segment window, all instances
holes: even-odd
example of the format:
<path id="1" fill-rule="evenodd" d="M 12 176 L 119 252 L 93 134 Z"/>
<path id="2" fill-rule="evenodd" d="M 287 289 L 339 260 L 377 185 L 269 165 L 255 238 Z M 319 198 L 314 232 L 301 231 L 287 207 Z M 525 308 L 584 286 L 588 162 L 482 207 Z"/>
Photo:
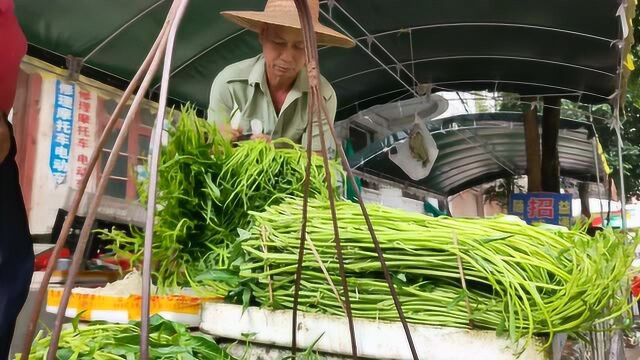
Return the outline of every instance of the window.
<path id="1" fill-rule="evenodd" d="M 138 196 L 136 187 L 138 168 L 145 163 L 148 155 L 151 132 L 155 117 L 147 108 L 142 107 L 130 127 L 126 142 L 122 145 L 115 165 L 109 179 L 106 190 L 104 195 L 129 200 L 137 200 Z M 118 122 L 114 128 L 101 152 L 100 161 L 100 177 L 113 148 L 128 110 L 128 106 L 122 113 Z M 118 102 L 112 99 L 98 98 L 98 116 L 102 130 L 106 125 Z"/>
<path id="2" fill-rule="evenodd" d="M 350 126 L 349 131 L 349 136 L 354 152 L 357 152 L 365 148 L 372 142 L 373 136 L 370 132 L 354 126 Z"/>

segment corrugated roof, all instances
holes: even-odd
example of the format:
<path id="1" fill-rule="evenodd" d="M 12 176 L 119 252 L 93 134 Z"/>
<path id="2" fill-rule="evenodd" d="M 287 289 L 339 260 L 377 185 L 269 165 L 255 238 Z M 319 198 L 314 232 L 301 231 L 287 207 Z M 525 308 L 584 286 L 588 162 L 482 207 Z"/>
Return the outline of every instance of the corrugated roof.
<path id="1" fill-rule="evenodd" d="M 441 195 L 451 195 L 468 188 L 490 181 L 514 175 L 524 175 L 526 171 L 525 137 L 521 113 L 500 112 L 494 113 L 466 114 L 429 121 L 427 126 L 438 146 L 439 154 L 429 175 L 422 180 L 413 181 L 395 164 L 389 159 L 388 154 L 392 149 L 394 144 L 405 139 L 406 135 L 402 132 L 395 133 L 361 151 L 350 158 L 350 165 L 356 170 L 400 183 L 407 184 Z M 558 143 L 561 171 L 560 175 L 586 181 L 596 181 L 596 168 L 600 169 L 600 177 L 604 178 L 604 167 L 601 160 L 596 164 L 594 157 L 595 132 L 592 125 L 587 122 L 562 119 L 561 123 Z"/>

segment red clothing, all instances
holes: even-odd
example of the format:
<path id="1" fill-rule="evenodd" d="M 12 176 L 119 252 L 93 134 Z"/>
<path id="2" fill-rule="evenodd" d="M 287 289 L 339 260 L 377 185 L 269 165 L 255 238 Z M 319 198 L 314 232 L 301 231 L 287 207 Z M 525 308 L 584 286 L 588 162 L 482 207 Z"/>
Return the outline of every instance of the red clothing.
<path id="1" fill-rule="evenodd" d="M 0 112 L 8 113 L 12 107 L 15 95 L 20 62 L 22 58 L 26 53 L 27 47 L 26 39 L 19 25 L 14 13 L 14 5 L 13 0 L 0 0 L 0 99 Z"/>

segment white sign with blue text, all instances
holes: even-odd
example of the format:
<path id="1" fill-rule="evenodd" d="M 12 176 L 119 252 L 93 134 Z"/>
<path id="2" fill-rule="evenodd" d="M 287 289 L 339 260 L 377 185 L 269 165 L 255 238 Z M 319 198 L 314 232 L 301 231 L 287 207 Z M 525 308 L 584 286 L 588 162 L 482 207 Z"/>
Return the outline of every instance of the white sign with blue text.
<path id="1" fill-rule="evenodd" d="M 49 166 L 57 185 L 63 184 L 66 180 L 67 174 L 69 170 L 69 164 L 71 149 L 71 144 L 74 114 L 75 88 L 74 84 L 65 83 L 60 80 L 56 80 L 55 96 L 53 114 L 53 126 Z"/>

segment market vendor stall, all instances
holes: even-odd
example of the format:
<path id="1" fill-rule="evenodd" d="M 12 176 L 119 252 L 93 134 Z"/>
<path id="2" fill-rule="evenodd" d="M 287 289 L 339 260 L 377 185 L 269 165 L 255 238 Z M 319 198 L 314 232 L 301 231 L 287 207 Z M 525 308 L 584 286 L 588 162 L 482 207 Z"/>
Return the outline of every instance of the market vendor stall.
<path id="1" fill-rule="evenodd" d="M 145 231 L 128 235 L 113 230 L 104 235 L 116 241 L 115 251 L 132 255 L 142 268 L 140 323 L 109 330 L 127 330 L 128 339 L 140 340 L 124 350 L 113 347 L 87 349 L 72 341 L 87 335 L 77 328 L 60 333 L 80 261 L 75 259 L 59 304 L 57 320 L 50 338 L 35 341 L 33 356 L 54 359 L 58 348 L 66 354 L 107 352 L 121 357 L 139 347 L 141 359 L 160 357 L 176 333 L 210 350 L 205 359 L 229 356 L 207 340 L 193 339 L 184 329 L 150 317 L 152 278 L 160 292 L 186 286 L 202 296 L 222 296 L 233 305 L 218 307 L 236 324 L 234 336 L 251 329 L 238 306 L 254 305 L 249 316 L 264 318 L 281 314 L 290 324 L 290 343 L 261 332 L 259 342 L 291 347 L 292 353 L 316 344 L 303 337 L 306 321 L 338 321 L 325 315 L 346 315 L 350 350 L 347 355 L 378 356 L 357 332 L 401 330 L 403 350 L 379 355 L 391 358 L 424 358 L 433 349 L 417 346 L 417 341 L 444 334 L 428 325 L 466 329 L 445 334 L 460 341 L 484 337 L 490 356 L 535 358 L 548 349 L 555 333 L 589 331 L 601 322 L 612 328 L 621 326 L 619 316 L 627 311 L 627 297 L 620 290 L 634 251 L 626 236 L 608 230 L 589 238 L 582 229 L 565 230 L 534 227 L 512 219 L 468 220 L 419 216 L 386 208 L 343 201 L 336 189 L 343 170 L 328 157 L 326 140 L 338 140 L 321 97 L 318 65 L 329 64 L 328 74 L 337 90 L 339 119 L 357 112 L 360 107 L 430 93 L 429 83 L 436 89 L 512 91 L 527 95 L 559 96 L 596 104 L 614 99 L 617 108 L 624 88 L 629 37 L 628 22 L 635 6 L 597 3 L 585 8 L 593 19 L 593 34 L 568 16 L 558 16 L 556 24 L 542 14 L 569 14 L 578 3 L 559 5 L 555 2 L 520 4 L 516 9 L 508 2 L 477 8 L 466 3 L 440 3 L 441 11 L 414 11 L 400 22 L 374 21 L 382 12 L 392 13 L 389 2 L 371 2 L 365 6 L 331 1 L 321 3 L 320 14 L 357 41 L 358 52 L 320 60 L 311 25 L 314 21 L 306 0 L 295 0 L 304 32 L 304 46 L 309 72 L 309 118 L 329 127 L 329 133 L 320 132 L 321 156 L 311 154 L 311 126 L 307 127 L 307 151 L 287 140 L 249 141 L 233 146 L 215 127 L 197 117 L 198 109 L 183 107 L 178 122 L 169 126 L 169 142 L 161 148 L 167 98 L 191 100 L 203 108 L 207 72 L 216 73 L 230 60 L 218 55 L 222 47 L 243 50 L 230 42 L 249 34 L 226 25 L 216 31 L 216 43 L 190 19 L 207 20 L 210 4 L 178 0 L 148 4 L 103 41 L 90 43 L 79 41 L 37 47 L 37 42 L 47 37 L 36 25 L 26 30 L 33 40 L 31 52 L 54 61 L 58 52 L 78 54 L 67 58 L 73 79 L 79 74 L 118 72 L 128 87 L 105 129 L 108 135 L 133 92 L 138 89 L 107 162 L 87 218 L 92 221 L 130 124 L 145 94 L 158 93 L 159 106 L 149 167 L 151 173 L 141 197 L 148 210 Z M 522 37 L 542 37 L 528 50 L 509 45 L 481 47 L 492 54 L 462 53 L 444 50 L 454 41 L 442 41 L 441 56 L 413 58 L 427 46 L 414 47 L 414 41 L 445 28 L 449 36 L 463 29 L 469 43 L 479 44 L 477 36 L 493 37 L 507 27 Z M 114 39 L 129 38 L 125 33 L 143 34 L 142 28 L 158 30 L 157 23 L 167 15 L 153 47 L 135 76 Z M 436 183 L 442 194 L 469 185 L 472 180 L 443 178 Z M 578 60 L 570 55 L 575 40 L 594 52 Z M 337 149 L 349 182 L 354 176 L 341 147 Z M 213 328 L 206 313 L 201 327 L 219 336 L 233 336 Z M 70 212 L 73 219 L 87 183 L 85 178 Z M 407 41 L 405 50 L 389 51 L 403 43 L 388 39 L 399 34 Z M 78 244 L 81 253 L 91 230 L 84 226 Z M 172 329 L 168 338 L 156 334 L 165 327 Z M 545 46 L 549 38 L 567 46 Z M 186 345 L 177 353 L 194 357 Z M 154 74 L 164 60 L 161 81 Z M 97 59 L 112 50 L 117 57 Z M 323 342 L 319 351 L 336 350 Z M 24 17 L 36 8 L 24 5 Z M 409 4 L 416 9 L 427 9 L 417 2 Z M 333 50 L 320 48 L 320 54 L 333 54 Z M 89 174 L 98 160 L 92 156 Z M 189 45 L 189 51 L 179 51 L 181 44 Z M 182 18 L 185 32 L 177 32 Z M 211 64 L 217 68 L 201 68 L 199 64 Z"/>

